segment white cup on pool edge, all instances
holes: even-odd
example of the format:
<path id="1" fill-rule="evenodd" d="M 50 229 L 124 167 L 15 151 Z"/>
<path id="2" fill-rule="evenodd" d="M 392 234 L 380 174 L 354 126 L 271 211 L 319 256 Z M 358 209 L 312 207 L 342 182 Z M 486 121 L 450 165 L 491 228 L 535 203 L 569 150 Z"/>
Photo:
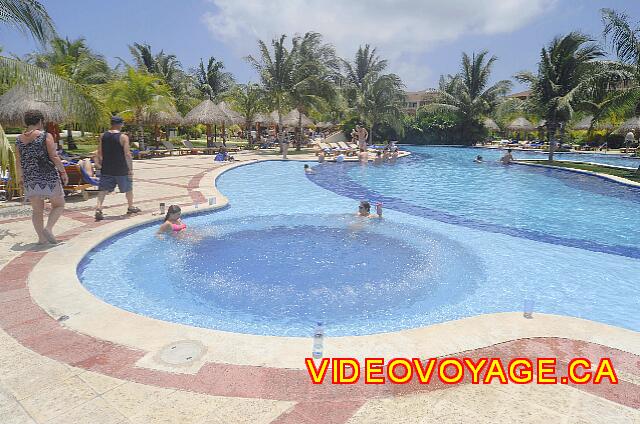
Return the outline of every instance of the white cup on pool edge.
<path id="1" fill-rule="evenodd" d="M 212 206 L 216 204 L 216 197 L 214 196 L 210 197 L 209 196 L 208 202 L 209 200 L 209 206 Z"/>

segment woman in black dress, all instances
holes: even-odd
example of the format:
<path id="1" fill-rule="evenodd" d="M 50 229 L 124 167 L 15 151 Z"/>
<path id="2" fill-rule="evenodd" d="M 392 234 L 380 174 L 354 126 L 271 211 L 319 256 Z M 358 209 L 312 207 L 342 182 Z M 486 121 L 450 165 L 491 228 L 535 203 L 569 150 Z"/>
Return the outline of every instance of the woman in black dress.
<path id="1" fill-rule="evenodd" d="M 53 227 L 63 213 L 65 203 L 63 185 L 68 185 L 68 177 L 64 167 L 56 152 L 53 136 L 43 131 L 44 119 L 43 114 L 35 109 L 25 112 L 24 119 L 27 129 L 17 137 L 16 148 L 17 179 L 22 183 L 25 199 L 29 199 L 32 206 L 32 220 L 34 228 L 38 236 L 38 244 L 58 243 L 53 233 Z M 44 207 L 46 198 L 50 199 L 51 207 L 46 226 L 44 224 Z"/>

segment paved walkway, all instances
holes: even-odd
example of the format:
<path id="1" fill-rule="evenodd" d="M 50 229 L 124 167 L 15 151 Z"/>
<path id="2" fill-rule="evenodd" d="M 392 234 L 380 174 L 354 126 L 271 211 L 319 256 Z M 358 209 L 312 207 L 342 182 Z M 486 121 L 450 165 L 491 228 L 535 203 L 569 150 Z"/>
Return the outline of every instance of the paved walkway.
<path id="1" fill-rule="evenodd" d="M 517 356 L 553 356 L 566 363 L 571 356 L 612 357 L 621 381 L 618 385 L 486 385 L 411 385 L 355 386 L 310 385 L 305 372 L 300 370 L 215 363 L 207 363 L 193 373 L 178 373 L 140 367 L 136 364 L 146 353 L 133 347 L 116 344 L 71 330 L 36 304 L 29 289 L 29 273 L 49 252 L 35 247 L 28 211 L 18 206 L 0 208 L 0 268 L 0 318 L 0 423 L 145 423 L 476 423 L 640 423 L 640 356 L 614 348 L 582 341 L 544 337 L 517 340 L 464 352 L 451 352 L 451 357 L 499 357 L 506 361 Z M 210 182 L 202 179 L 214 166 L 210 156 L 185 156 L 136 162 L 135 189 L 137 203 L 148 216 L 157 210 L 159 202 L 191 205 L 195 201 L 204 202 Z M 71 199 L 57 230 L 66 244 L 79 235 L 121 223 L 126 206 L 123 195 L 107 196 L 105 214 L 110 218 L 98 224 L 92 221 L 94 198 L 84 202 L 80 197 Z M 262 159 L 254 154 L 239 154 L 239 160 Z"/>

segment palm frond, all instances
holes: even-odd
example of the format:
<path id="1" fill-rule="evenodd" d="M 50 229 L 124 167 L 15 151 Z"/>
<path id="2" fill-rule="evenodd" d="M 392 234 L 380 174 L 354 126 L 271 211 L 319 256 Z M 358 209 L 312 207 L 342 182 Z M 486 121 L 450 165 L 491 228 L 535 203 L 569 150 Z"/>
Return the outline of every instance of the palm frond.
<path id="1" fill-rule="evenodd" d="M 55 37 L 56 33 L 53 22 L 45 8 L 39 1 L 33 0 L 0 0 L 0 21 L 29 33 L 39 42 L 44 45 L 51 39 Z"/>

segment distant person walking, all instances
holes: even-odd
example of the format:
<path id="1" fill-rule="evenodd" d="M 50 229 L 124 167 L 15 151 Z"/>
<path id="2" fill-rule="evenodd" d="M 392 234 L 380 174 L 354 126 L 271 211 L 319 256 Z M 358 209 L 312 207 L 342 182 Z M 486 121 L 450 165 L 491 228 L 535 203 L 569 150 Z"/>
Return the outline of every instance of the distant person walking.
<path id="1" fill-rule="evenodd" d="M 25 199 L 29 200 L 32 206 L 32 223 L 38 238 L 37 244 L 41 245 L 47 243 L 58 244 L 53 232 L 53 228 L 63 212 L 65 204 L 63 186 L 68 184 L 68 178 L 63 164 L 56 152 L 56 146 L 52 135 L 43 130 L 44 122 L 44 115 L 38 110 L 28 110 L 24 115 L 26 130 L 17 137 L 16 144 L 16 178 L 23 186 Z M 44 224 L 44 215 L 45 197 L 50 199 L 51 207 L 46 226 Z"/>
<path id="2" fill-rule="evenodd" d="M 141 212 L 141 210 L 133 205 L 132 175 L 133 176 L 132 158 L 129 146 L 129 139 L 127 135 L 120 133 L 125 121 L 120 117 L 115 116 L 111 118 L 111 128 L 100 136 L 98 151 L 96 158 L 96 166 L 101 168 L 101 173 L 98 197 L 95 215 L 95 220 L 98 221 L 104 219 L 102 208 L 105 197 L 107 193 L 113 192 L 117 184 L 121 193 L 125 193 L 128 204 L 127 215 Z"/>
<path id="3" fill-rule="evenodd" d="M 367 142 L 369 135 L 368 131 L 363 127 L 359 125 L 356 125 L 356 129 L 358 140 L 358 148 L 361 149 L 367 149 Z"/>

